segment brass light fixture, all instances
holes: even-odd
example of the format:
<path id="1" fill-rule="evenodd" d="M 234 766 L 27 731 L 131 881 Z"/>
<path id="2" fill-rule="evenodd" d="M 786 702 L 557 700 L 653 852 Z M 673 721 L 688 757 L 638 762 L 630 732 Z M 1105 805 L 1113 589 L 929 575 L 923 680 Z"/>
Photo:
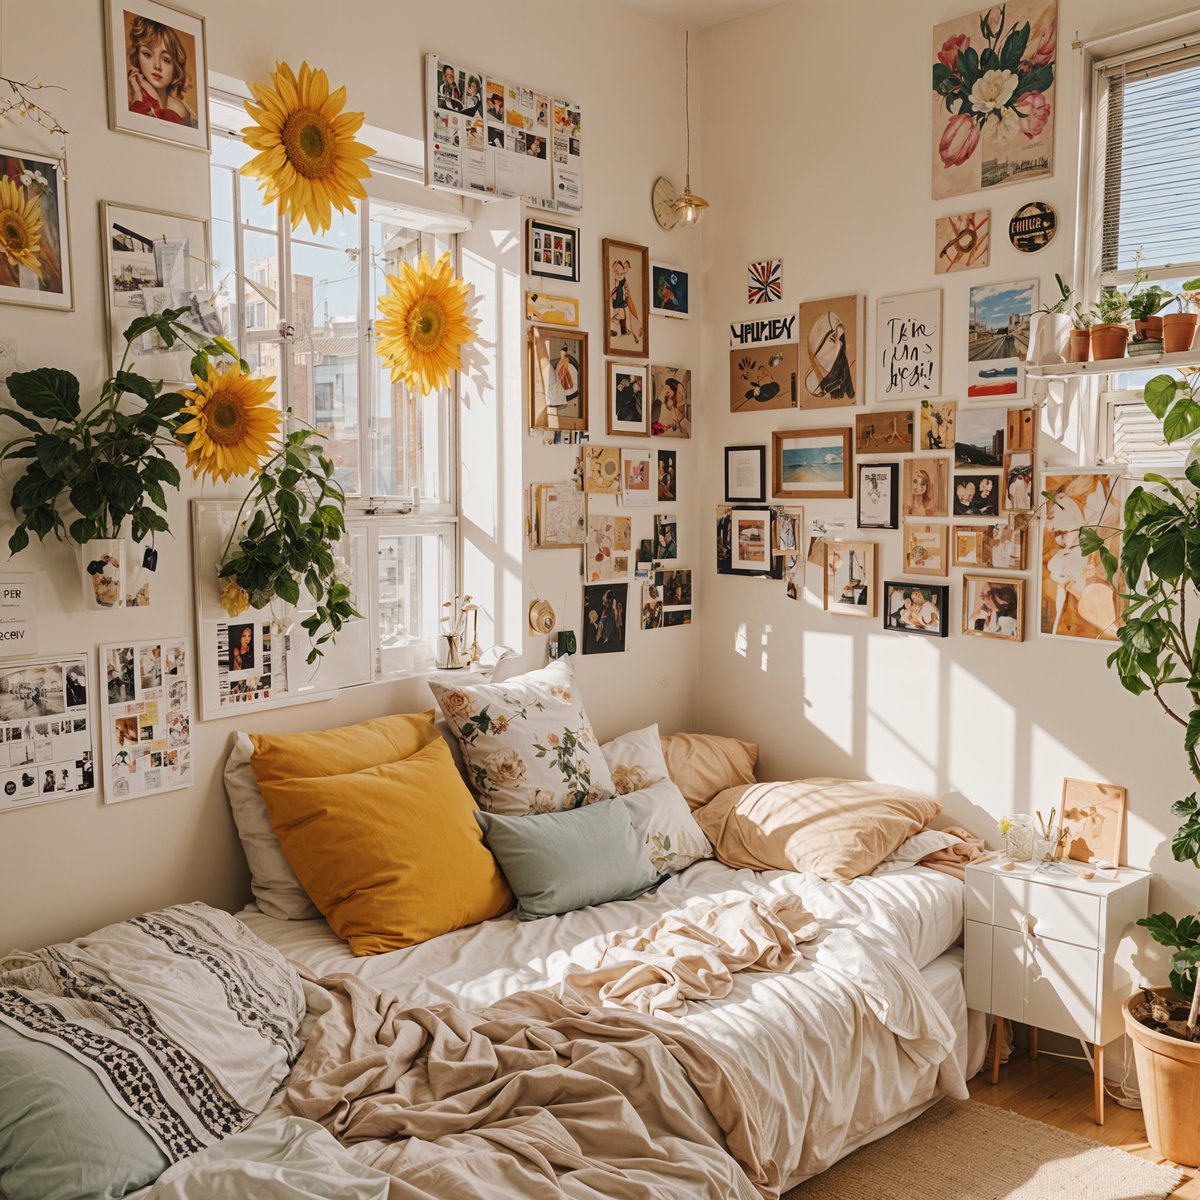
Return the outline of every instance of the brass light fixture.
<path id="1" fill-rule="evenodd" d="M 675 199 L 672 205 L 680 223 L 687 227 L 693 227 L 698 224 L 709 204 L 705 199 L 691 191 L 690 182 L 690 92 L 689 33 L 685 31 L 685 116 L 687 132 L 687 152 L 684 188 Z"/>

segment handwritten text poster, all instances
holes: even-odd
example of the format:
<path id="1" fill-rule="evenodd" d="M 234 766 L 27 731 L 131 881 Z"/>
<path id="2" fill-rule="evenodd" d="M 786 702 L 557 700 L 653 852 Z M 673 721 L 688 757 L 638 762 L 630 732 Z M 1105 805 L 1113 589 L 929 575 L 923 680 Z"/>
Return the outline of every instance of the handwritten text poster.
<path id="1" fill-rule="evenodd" d="M 942 289 L 932 289 L 922 292 L 882 298 L 877 301 L 876 346 L 876 380 L 875 397 L 878 403 L 939 396 L 941 386 L 941 341 Z"/>

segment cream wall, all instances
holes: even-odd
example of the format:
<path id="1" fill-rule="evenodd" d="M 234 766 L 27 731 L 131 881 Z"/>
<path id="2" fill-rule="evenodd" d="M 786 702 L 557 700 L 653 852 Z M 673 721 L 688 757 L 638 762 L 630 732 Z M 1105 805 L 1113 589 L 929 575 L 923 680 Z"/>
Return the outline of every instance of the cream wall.
<path id="1" fill-rule="evenodd" d="M 1030 636 L 1019 646 L 960 636 L 961 570 L 951 573 L 952 635 L 944 642 L 883 632 L 881 624 L 826 615 L 812 591 L 798 604 L 785 598 L 782 584 L 714 575 L 713 511 L 722 498 L 722 446 L 742 442 L 770 442 L 771 429 L 851 423 L 852 410 L 728 414 L 727 322 L 751 315 L 744 302 L 746 262 L 756 257 L 783 257 L 784 303 L 760 307 L 756 316 L 794 310 L 800 300 L 862 291 L 868 298 L 868 356 L 877 297 L 944 286 L 944 396 L 964 398 L 967 291 L 970 283 L 1040 277 L 1044 298 L 1056 272 L 1071 277 L 1081 58 L 1069 44 L 1178 9 L 1173 0 L 1148 0 L 1133 7 L 1115 0 L 1061 0 L 1054 177 L 935 203 L 930 200 L 930 75 L 932 27 L 969 9 L 961 0 L 912 0 L 904 5 L 854 0 L 832 5 L 796 0 L 707 31 L 700 37 L 701 124 L 706 161 L 723 167 L 706 173 L 701 189 L 713 205 L 705 227 L 705 315 L 702 519 L 705 605 L 696 726 L 759 741 L 763 779 L 828 774 L 890 780 L 938 796 L 949 816 L 995 841 L 995 817 L 1057 804 L 1063 776 L 1116 781 L 1130 789 L 1126 861 L 1156 871 L 1151 904 L 1183 909 L 1196 905 L 1196 871 L 1172 860 L 1167 836 L 1175 827 L 1169 804 L 1190 790 L 1177 731 L 1149 700 L 1127 695 L 1104 667 L 1104 648 Z M 995 230 L 990 268 L 941 278 L 933 276 L 934 217 L 972 207 L 991 207 Z M 1053 202 L 1063 223 L 1055 243 L 1036 257 L 1019 256 L 1003 235 L 1012 211 L 1033 198 Z M 864 532 L 880 544 L 882 580 L 901 577 L 900 533 Z M 856 530 L 853 501 L 810 503 L 807 514 L 846 519 L 848 537 Z M 1043 436 L 1039 457 L 1066 455 Z M 1036 628 L 1036 588 L 1031 570 L 1027 593 Z"/>
<path id="2" fill-rule="evenodd" d="M 699 241 L 683 233 L 661 234 L 647 202 L 651 180 L 660 172 L 678 176 L 683 143 L 682 36 L 655 21 L 612 5 L 576 5 L 567 17 L 527 0 L 500 6 L 475 0 L 424 6 L 367 0 L 337 7 L 309 0 L 237 3 L 232 0 L 190 0 L 207 18 L 210 69 L 237 79 L 264 78 L 277 59 L 323 65 L 373 125 L 421 139 L 423 53 L 435 51 L 579 101 L 584 107 L 585 209 L 581 224 L 584 280 L 575 288 L 591 335 L 592 427 L 604 427 L 599 239 L 609 235 L 647 244 L 670 261 L 698 268 Z M 235 909 L 248 898 L 247 875 L 220 783 L 220 764 L 235 725 L 258 731 L 318 728 L 431 704 L 425 683 L 413 680 L 356 688 L 326 702 L 199 724 L 195 740 L 198 783 L 190 790 L 108 806 L 77 799 L 0 815 L 0 950 L 78 935 L 98 924 L 164 904 L 197 898 Z M 67 367 L 93 388 L 106 372 L 97 203 L 101 198 L 182 212 L 208 213 L 208 160 L 196 152 L 107 130 L 101 0 L 41 0 L 37 5 L 5 5 L 0 73 L 65 85 L 47 101 L 71 134 L 69 187 L 76 307 L 70 315 L 0 305 L 0 336 L 18 338 L 21 364 Z M 465 428 L 497 430 L 495 447 L 477 436 L 464 438 L 468 586 L 484 597 L 499 640 L 524 646 L 528 666 L 544 662 L 544 639 L 524 635 L 524 610 L 535 592 L 555 604 L 563 627 L 580 628 L 579 552 L 526 552 L 522 537 L 522 489 L 527 482 L 568 478 L 572 452 L 543 446 L 523 433 L 521 291 L 518 204 L 482 207 L 470 244 L 472 281 L 495 286 L 480 302 L 494 384 L 464 388 Z M 666 729 L 690 726 L 696 682 L 696 628 L 631 633 L 629 654 L 580 660 L 579 672 L 593 721 L 602 737 L 658 719 Z M 163 547 L 163 602 L 149 610 L 93 616 L 78 611 L 72 552 L 58 546 L 25 552 L 15 565 L 42 573 L 41 648 L 86 650 L 121 637 L 193 632 L 185 498 L 199 493 L 188 487 L 169 515 L 178 537 Z M 651 337 L 656 360 L 696 361 L 701 323 L 653 319 Z M 680 455 L 680 513 L 695 510 L 695 451 L 684 443 Z M 696 524 L 681 522 L 683 563 L 696 556 Z M 27 128 L 5 126 L 3 144 L 29 137 Z M 635 517 L 635 536 L 649 536 L 650 516 Z"/>

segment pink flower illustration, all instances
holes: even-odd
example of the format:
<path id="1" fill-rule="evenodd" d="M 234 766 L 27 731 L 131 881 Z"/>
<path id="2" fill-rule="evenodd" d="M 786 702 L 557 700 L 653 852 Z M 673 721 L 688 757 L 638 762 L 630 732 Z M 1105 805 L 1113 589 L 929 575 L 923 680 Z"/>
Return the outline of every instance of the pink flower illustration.
<path id="1" fill-rule="evenodd" d="M 950 37 L 946 40 L 938 54 L 939 61 L 952 71 L 957 71 L 957 58 L 960 51 L 968 49 L 970 45 L 969 38 L 964 34 L 958 34 Z"/>
<path id="2" fill-rule="evenodd" d="M 1048 65 L 1055 60 L 1057 27 L 1055 5 L 1050 5 L 1043 12 L 1033 26 L 1027 46 L 1026 62 L 1032 66 Z"/>
<path id="3" fill-rule="evenodd" d="M 979 127 L 974 118 L 967 114 L 960 113 L 949 118 L 939 143 L 939 153 L 944 167 L 958 166 L 969 160 L 978 145 L 980 134 Z"/>
<path id="4" fill-rule="evenodd" d="M 1019 98 L 1017 102 L 1017 109 L 1020 114 L 1020 128 L 1027 138 L 1033 139 L 1042 132 L 1050 118 L 1052 107 L 1042 92 L 1032 91 Z"/>

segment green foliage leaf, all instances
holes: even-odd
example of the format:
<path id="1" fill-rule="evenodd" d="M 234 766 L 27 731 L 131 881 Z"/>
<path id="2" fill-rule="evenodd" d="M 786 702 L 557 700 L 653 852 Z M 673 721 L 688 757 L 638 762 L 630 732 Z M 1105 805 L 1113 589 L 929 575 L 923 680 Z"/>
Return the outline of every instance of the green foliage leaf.
<path id="1" fill-rule="evenodd" d="M 1185 395 L 1177 401 L 1167 414 L 1163 421 L 1163 437 L 1169 444 L 1177 441 L 1200 429 L 1200 403 Z"/>
<path id="2" fill-rule="evenodd" d="M 1177 532 L 1161 539 L 1151 550 L 1147 561 L 1151 572 L 1162 579 L 1177 580 L 1182 575 L 1185 565 L 1186 547 L 1183 539 Z"/>
<path id="3" fill-rule="evenodd" d="M 1026 22 L 1023 26 L 1015 26 L 1008 35 L 1000 52 L 999 60 L 1001 69 L 1016 73 L 1027 46 L 1031 30 L 1030 24 Z"/>
<path id="4" fill-rule="evenodd" d="M 1167 410 L 1174 399 L 1179 384 L 1175 378 L 1167 374 L 1163 374 L 1154 377 L 1145 385 L 1143 395 L 1144 401 L 1155 417 L 1161 420 L 1165 417 Z"/>
<path id="5" fill-rule="evenodd" d="M 300 590 L 296 580 L 290 575 L 284 574 L 277 577 L 276 582 L 276 593 L 288 604 L 295 605 L 299 603 L 300 595 Z"/>
<path id="6" fill-rule="evenodd" d="M 18 525 L 8 540 L 8 546 L 11 554 L 16 554 L 27 547 L 29 543 L 29 535 L 23 523 Z"/>
<path id="7" fill-rule="evenodd" d="M 29 431 L 36 433 L 43 433 L 43 427 L 39 422 L 19 411 L 11 408 L 3 407 L 0 411 L 0 415 L 16 422 Z"/>
<path id="8" fill-rule="evenodd" d="M 10 394 L 17 405 L 33 416 L 58 421 L 71 421 L 80 414 L 80 386 L 76 377 L 68 372 L 52 368 L 40 368 L 32 371 L 14 373 L 8 376 L 6 381 Z"/>
<path id="9" fill-rule="evenodd" d="M 114 382 L 120 391 L 135 394 L 148 403 L 154 401 L 158 391 L 150 380 L 136 372 L 120 371 L 114 377 Z"/>
<path id="10" fill-rule="evenodd" d="M 198 377 L 203 380 L 207 381 L 209 361 L 207 355 L 201 353 L 197 353 L 192 357 L 190 365 L 190 372 L 193 377 Z"/>
<path id="11" fill-rule="evenodd" d="M 1156 942 L 1165 946 L 1174 947 L 1185 945 L 1180 939 L 1176 918 L 1168 913 L 1160 912 L 1138 920 L 1137 925 L 1146 928 Z"/>
<path id="12" fill-rule="evenodd" d="M 1095 527 L 1084 526 L 1079 530 L 1079 549 L 1084 556 L 1088 556 L 1099 551 L 1105 545 L 1105 539 Z"/>
<path id="13" fill-rule="evenodd" d="M 73 463 L 75 456 L 75 449 L 69 440 L 50 434 L 43 434 L 36 439 L 34 446 L 37 459 L 45 474 L 50 477 L 55 477 L 65 473 Z"/>
<path id="14" fill-rule="evenodd" d="M 1013 97 L 1014 102 L 1025 94 L 1036 91 L 1045 92 L 1054 85 L 1054 67 L 1048 64 L 1035 67 L 1026 74 L 1020 78 Z M 1015 107 L 1020 108 L 1019 104 Z"/>

